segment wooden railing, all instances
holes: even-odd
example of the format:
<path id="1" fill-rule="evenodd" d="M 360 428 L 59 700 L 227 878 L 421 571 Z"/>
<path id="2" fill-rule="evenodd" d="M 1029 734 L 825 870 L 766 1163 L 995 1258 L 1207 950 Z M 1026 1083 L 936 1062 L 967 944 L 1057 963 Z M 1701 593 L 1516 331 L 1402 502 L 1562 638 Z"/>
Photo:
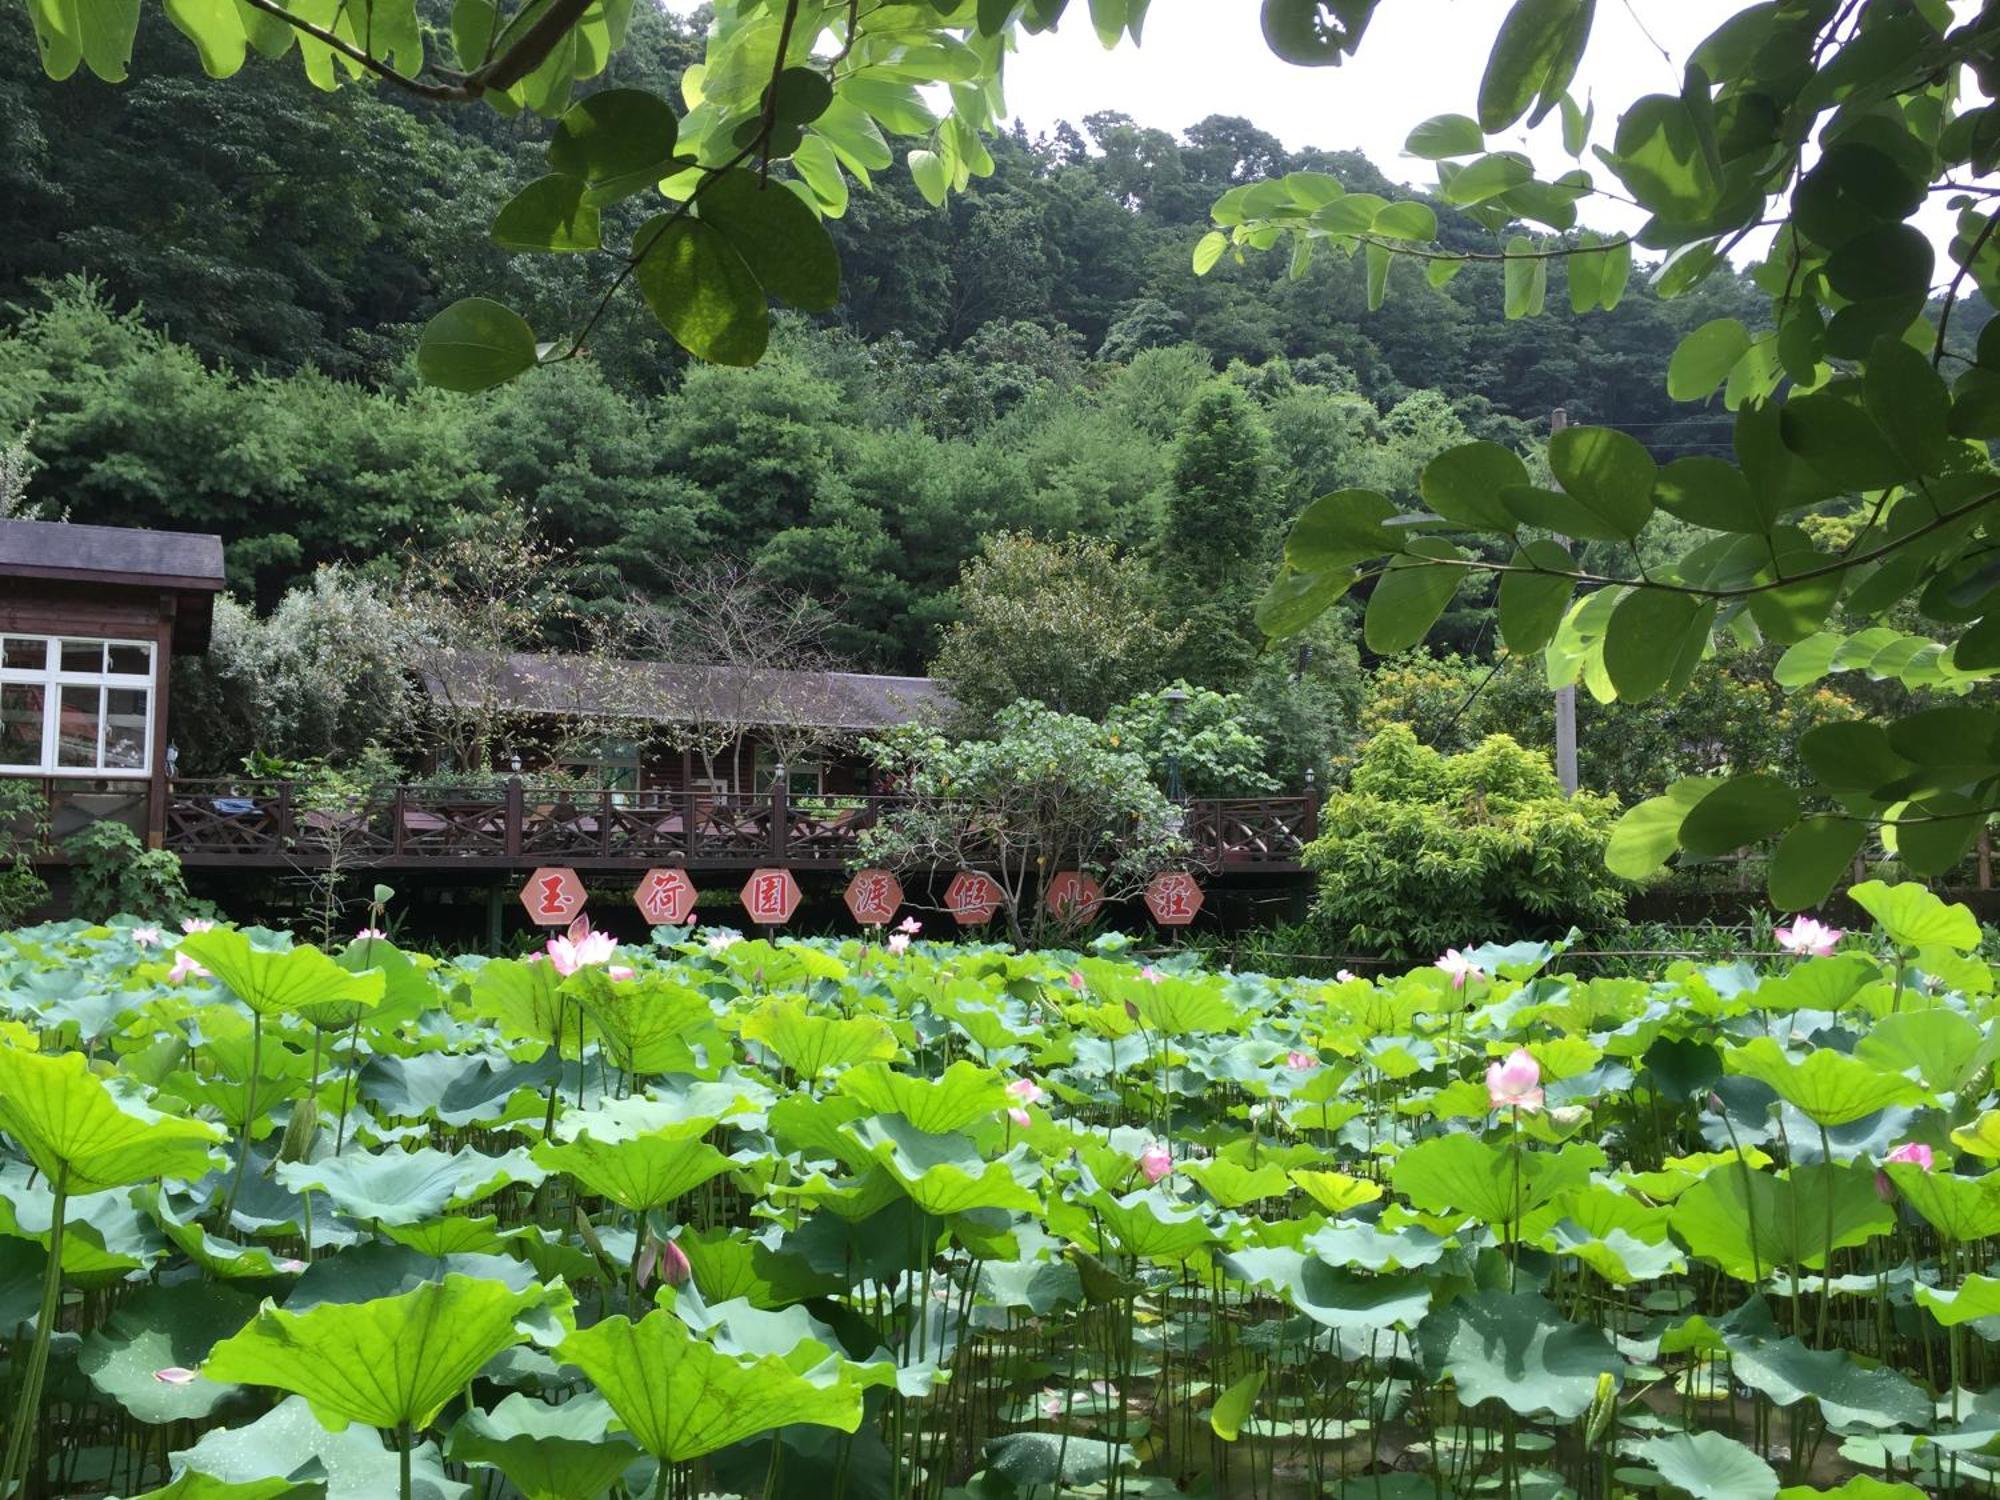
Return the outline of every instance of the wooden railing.
<path id="1" fill-rule="evenodd" d="M 166 812 L 166 845 L 190 864 L 324 864 L 530 869 L 542 864 L 637 869 L 663 864 L 741 870 L 764 865 L 836 869 L 854 861 L 862 833 L 897 802 L 892 796 L 789 796 L 782 787 L 766 793 L 583 791 L 516 780 L 497 791 L 471 793 L 410 786 L 381 788 L 338 802 L 311 799 L 293 782 L 236 778 L 174 781 Z M 1295 870 L 1313 830 L 1315 808 L 1309 796 L 1194 801 L 1188 804 L 1186 830 L 1195 864 L 1215 869 Z"/>

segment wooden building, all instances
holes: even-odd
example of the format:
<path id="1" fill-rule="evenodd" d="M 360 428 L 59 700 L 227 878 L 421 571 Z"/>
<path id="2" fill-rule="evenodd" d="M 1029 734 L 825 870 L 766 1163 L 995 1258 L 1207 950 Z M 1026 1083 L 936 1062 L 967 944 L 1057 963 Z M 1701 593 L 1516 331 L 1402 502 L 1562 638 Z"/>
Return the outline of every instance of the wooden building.
<path id="1" fill-rule="evenodd" d="M 214 599 L 224 584 L 222 543 L 215 535 L 0 519 L 0 776 L 35 781 L 47 802 L 50 838 L 57 842 L 87 823 L 109 817 L 125 822 L 157 848 L 163 840 L 168 802 L 168 680 L 172 656 L 206 650 Z"/>

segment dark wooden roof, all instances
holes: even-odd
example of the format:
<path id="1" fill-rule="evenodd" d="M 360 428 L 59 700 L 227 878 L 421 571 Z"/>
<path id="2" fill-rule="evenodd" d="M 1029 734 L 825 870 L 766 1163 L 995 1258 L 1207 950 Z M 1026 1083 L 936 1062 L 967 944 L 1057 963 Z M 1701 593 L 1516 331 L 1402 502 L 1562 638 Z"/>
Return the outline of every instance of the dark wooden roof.
<path id="1" fill-rule="evenodd" d="M 927 677 L 690 665 L 644 661 L 600 662 L 558 655 L 515 654 L 497 669 L 492 658 L 464 652 L 430 664 L 424 686 L 435 697 L 448 702 L 503 702 L 517 710 L 554 716 L 614 717 L 665 723 L 726 719 L 745 724 L 780 723 L 853 731 L 877 730 L 947 713 L 952 705 L 942 687 Z"/>
<path id="2" fill-rule="evenodd" d="M 125 589 L 175 595 L 175 645 L 178 650 L 205 650 L 214 597 L 225 585 L 222 539 L 217 535 L 68 523 L 0 519 L 0 579 L 23 579 L 95 589 Z"/>

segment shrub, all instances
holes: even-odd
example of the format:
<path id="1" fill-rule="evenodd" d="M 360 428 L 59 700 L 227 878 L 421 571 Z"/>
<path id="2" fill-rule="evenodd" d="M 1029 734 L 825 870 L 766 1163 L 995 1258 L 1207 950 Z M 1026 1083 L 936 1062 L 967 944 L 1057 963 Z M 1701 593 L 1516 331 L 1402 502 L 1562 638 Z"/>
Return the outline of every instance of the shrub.
<path id="1" fill-rule="evenodd" d="M 1603 849 L 1618 810 L 1617 799 L 1585 793 L 1565 799 L 1547 758 L 1497 734 L 1467 752 L 1450 756 L 1421 745 L 1406 726 L 1390 725 L 1368 742 L 1347 788 L 1328 798 L 1318 839 L 1306 849 L 1305 863 L 1319 878 L 1314 920 L 1326 941 L 1357 951 L 1420 958 L 1454 945 L 1500 936 L 1548 936 L 1575 927 L 1600 930 L 1621 924 L 1627 889 L 1603 870 Z"/>
<path id="2" fill-rule="evenodd" d="M 95 921 L 123 914 L 151 921 L 171 920 L 191 911 L 195 905 L 187 890 L 179 857 L 168 850 L 146 848 L 127 825 L 106 819 L 87 825 L 63 841 L 73 880 L 73 906 L 77 915 Z"/>
<path id="3" fill-rule="evenodd" d="M 40 783 L 23 779 L 0 778 L 0 929 L 19 922 L 45 899 L 48 889 L 32 867 L 31 856 L 46 834 L 46 808 Z"/>

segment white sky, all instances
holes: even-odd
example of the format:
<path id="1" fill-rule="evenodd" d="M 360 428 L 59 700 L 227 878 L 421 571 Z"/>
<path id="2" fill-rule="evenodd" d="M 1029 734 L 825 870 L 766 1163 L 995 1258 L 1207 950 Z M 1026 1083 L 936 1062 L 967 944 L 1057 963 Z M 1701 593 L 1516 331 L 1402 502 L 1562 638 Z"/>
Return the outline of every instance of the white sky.
<path id="1" fill-rule="evenodd" d="M 1088 24 L 1086 0 L 1074 0 L 1059 31 L 1027 39 L 1007 67 L 1008 104 L 1031 134 L 1105 108 L 1130 114 L 1138 123 L 1178 131 L 1210 114 L 1241 115 L 1280 138 L 1288 148 L 1359 149 L 1393 180 L 1422 185 L 1436 181 L 1432 164 L 1402 156 L 1403 144 L 1413 126 L 1438 113 L 1472 113 L 1492 37 L 1507 9 L 1505 0 L 1383 0 L 1354 58 L 1340 68 L 1303 68 L 1283 63 L 1270 52 L 1259 29 L 1259 0 L 1153 0 L 1140 46 L 1105 51 Z M 1595 92 L 1594 142 L 1606 143 L 1623 107 L 1645 93 L 1679 91 L 1680 69 L 1692 49 L 1729 15 L 1742 8 L 1742 0 L 1604 0 L 1579 75 Z M 1531 134 L 1520 128 L 1488 141 L 1493 148 L 1524 149 L 1550 178 L 1577 164 L 1563 153 L 1554 116 Z M 1618 206 L 1608 204 L 1585 217 L 1617 227 Z M 1592 159 L 1585 163 L 1601 180 L 1606 170 Z"/>

